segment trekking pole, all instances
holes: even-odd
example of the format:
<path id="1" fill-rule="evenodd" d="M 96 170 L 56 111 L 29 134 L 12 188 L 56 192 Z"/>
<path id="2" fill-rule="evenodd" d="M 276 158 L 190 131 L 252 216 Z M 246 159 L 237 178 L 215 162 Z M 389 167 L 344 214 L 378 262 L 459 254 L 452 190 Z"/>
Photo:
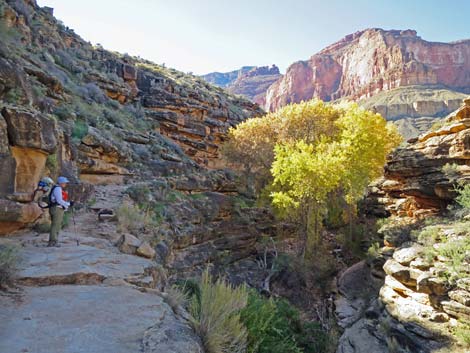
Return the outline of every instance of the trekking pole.
<path id="1" fill-rule="evenodd" d="M 74 207 L 72 205 L 71 209 L 73 225 L 74 225 L 74 232 L 76 235 L 76 240 L 77 246 L 81 245 L 79 244 L 78 233 L 77 233 L 75 217 Z"/>

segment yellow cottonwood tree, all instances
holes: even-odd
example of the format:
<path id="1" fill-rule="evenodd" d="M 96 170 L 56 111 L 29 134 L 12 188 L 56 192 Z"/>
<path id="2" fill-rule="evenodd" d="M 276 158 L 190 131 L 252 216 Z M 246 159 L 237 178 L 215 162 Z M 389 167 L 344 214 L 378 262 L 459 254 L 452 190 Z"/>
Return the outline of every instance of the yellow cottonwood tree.
<path id="1" fill-rule="evenodd" d="M 333 193 L 341 195 L 350 206 L 350 212 L 358 200 L 362 197 L 366 187 L 372 180 L 380 175 L 388 153 L 400 143 L 401 138 L 394 126 L 390 125 L 378 114 L 366 110 L 353 103 L 331 104 L 315 100 L 287 106 L 274 113 L 269 113 L 265 117 L 248 120 L 230 131 L 229 141 L 224 154 L 230 159 L 249 166 L 246 170 L 265 176 L 271 174 L 270 188 L 273 205 L 285 216 L 296 215 L 301 225 L 302 251 L 304 255 L 310 238 L 318 239 L 322 217 L 326 210 L 326 201 Z M 269 178 L 265 177 L 264 182 L 269 182 Z"/>

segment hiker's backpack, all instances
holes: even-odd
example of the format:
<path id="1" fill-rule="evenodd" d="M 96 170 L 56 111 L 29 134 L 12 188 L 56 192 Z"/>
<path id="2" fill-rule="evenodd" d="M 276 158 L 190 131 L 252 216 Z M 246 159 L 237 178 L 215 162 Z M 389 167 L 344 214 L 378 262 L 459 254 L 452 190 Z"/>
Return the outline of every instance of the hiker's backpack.
<path id="1" fill-rule="evenodd" d="M 36 189 L 35 189 L 33 194 L 32 201 L 37 201 L 40 208 L 49 208 L 50 202 L 50 195 L 54 187 L 52 187 L 53 183 L 52 179 L 48 177 L 43 177 L 39 182 Z"/>

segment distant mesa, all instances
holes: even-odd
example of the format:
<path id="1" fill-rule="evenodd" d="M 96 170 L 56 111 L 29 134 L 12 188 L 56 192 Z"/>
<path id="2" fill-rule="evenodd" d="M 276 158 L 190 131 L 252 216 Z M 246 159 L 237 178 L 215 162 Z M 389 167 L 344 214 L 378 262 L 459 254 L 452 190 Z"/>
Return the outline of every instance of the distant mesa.
<path id="1" fill-rule="evenodd" d="M 278 80 L 281 76 L 279 69 L 274 63 L 272 66 L 263 66 L 259 67 L 253 66 L 245 66 L 240 69 L 226 73 L 212 73 L 201 76 L 207 81 L 218 86 L 226 88 L 231 93 L 241 95 L 262 106 L 266 105 L 265 98 L 266 92 L 271 85 Z"/>

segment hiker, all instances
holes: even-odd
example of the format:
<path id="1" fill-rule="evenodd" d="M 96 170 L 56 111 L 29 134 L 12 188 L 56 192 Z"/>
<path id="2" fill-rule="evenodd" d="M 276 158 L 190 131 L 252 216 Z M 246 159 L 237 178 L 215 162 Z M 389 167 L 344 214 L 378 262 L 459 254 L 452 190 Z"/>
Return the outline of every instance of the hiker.
<path id="1" fill-rule="evenodd" d="M 52 246 L 59 247 L 58 240 L 59 231 L 61 231 L 64 214 L 68 209 L 69 207 L 73 206 L 73 202 L 68 200 L 69 199 L 67 191 L 65 189 L 69 181 L 66 177 L 60 176 L 57 181 L 57 184 L 52 187 L 49 197 L 49 211 L 51 218 L 51 224 L 50 235 L 48 245 L 50 247 Z"/>

